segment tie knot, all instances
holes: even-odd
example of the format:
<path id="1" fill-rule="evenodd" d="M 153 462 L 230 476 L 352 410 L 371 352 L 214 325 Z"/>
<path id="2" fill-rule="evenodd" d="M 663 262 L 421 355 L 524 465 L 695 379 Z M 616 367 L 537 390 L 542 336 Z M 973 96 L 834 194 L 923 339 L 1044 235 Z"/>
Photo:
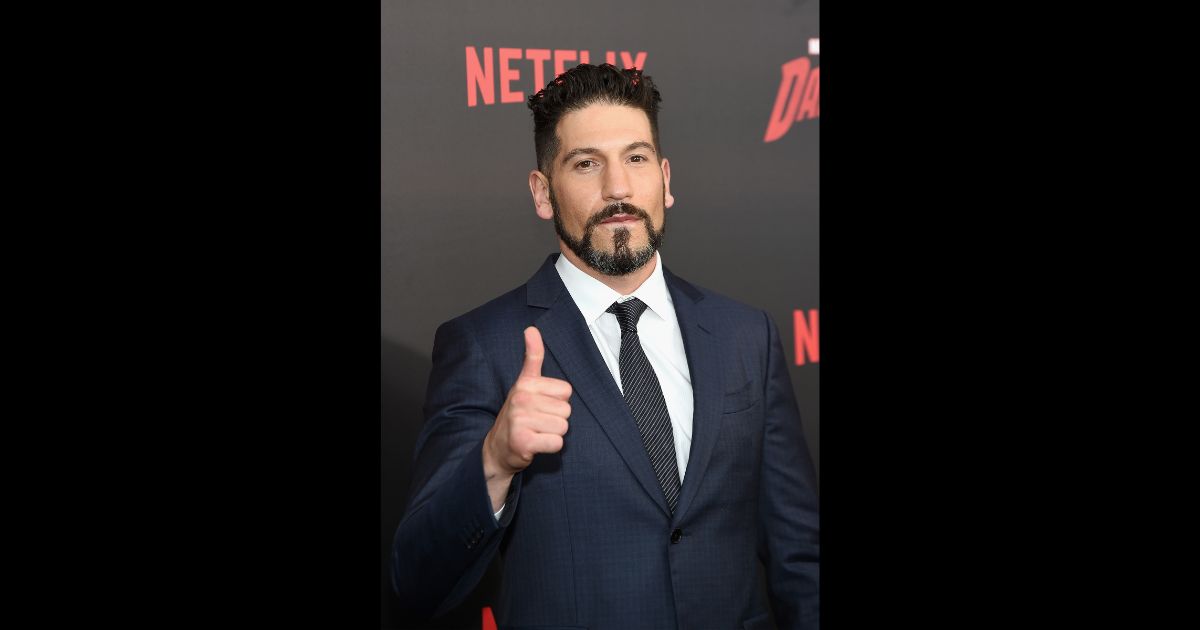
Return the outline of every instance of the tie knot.
<path id="1" fill-rule="evenodd" d="M 623 335 L 629 333 L 637 333 L 637 324 L 641 316 L 648 306 L 638 298 L 632 298 L 625 302 L 615 302 L 608 308 L 606 312 L 613 313 L 617 318 Z"/>

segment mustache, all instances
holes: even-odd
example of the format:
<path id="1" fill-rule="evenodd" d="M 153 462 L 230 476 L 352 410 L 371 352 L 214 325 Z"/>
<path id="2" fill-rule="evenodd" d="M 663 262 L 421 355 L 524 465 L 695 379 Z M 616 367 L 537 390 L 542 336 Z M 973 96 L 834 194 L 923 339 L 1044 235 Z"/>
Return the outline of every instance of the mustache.
<path id="1" fill-rule="evenodd" d="M 644 209 L 632 204 L 622 202 L 618 202 L 609 205 L 591 217 L 588 222 L 587 228 L 595 226 L 608 219 L 620 214 L 624 214 L 635 216 L 644 221 L 649 221 L 649 215 Z"/>

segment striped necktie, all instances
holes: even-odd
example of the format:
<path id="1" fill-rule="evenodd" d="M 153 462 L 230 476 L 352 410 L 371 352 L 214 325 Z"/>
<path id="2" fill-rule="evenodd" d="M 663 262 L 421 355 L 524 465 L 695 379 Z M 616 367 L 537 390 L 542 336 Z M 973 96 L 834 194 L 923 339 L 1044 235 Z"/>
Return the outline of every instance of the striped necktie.
<path id="1" fill-rule="evenodd" d="M 619 368 L 624 398 L 638 427 L 653 469 L 662 489 L 671 513 L 675 510 L 681 490 L 670 418 L 661 387 L 656 375 L 641 346 L 637 330 L 637 324 L 647 305 L 635 297 L 625 302 L 616 302 L 605 311 L 615 314 L 620 325 L 622 336 L 619 360 Z"/>

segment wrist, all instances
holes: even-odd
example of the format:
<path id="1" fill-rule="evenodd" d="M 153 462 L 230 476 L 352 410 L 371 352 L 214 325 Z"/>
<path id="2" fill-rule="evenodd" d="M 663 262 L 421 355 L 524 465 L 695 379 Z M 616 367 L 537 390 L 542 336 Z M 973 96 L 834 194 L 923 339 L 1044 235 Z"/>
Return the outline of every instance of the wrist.
<path id="1" fill-rule="evenodd" d="M 502 465 L 502 460 L 493 455 L 490 432 L 483 443 L 482 454 L 482 460 L 484 477 L 486 482 L 490 485 L 494 482 L 499 481 L 503 482 L 509 480 L 514 476 L 516 471 L 508 471 L 506 467 Z"/>

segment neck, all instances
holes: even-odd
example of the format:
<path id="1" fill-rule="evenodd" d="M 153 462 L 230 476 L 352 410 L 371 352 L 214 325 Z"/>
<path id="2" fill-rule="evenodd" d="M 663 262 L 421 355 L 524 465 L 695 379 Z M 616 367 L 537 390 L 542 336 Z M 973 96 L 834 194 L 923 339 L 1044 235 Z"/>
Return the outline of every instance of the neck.
<path id="1" fill-rule="evenodd" d="M 612 276 L 600 273 L 578 257 L 560 240 L 560 252 L 580 270 L 622 295 L 630 295 L 646 281 L 653 273 L 656 267 L 658 260 L 657 252 L 647 263 L 640 268 L 624 276 Z"/>

